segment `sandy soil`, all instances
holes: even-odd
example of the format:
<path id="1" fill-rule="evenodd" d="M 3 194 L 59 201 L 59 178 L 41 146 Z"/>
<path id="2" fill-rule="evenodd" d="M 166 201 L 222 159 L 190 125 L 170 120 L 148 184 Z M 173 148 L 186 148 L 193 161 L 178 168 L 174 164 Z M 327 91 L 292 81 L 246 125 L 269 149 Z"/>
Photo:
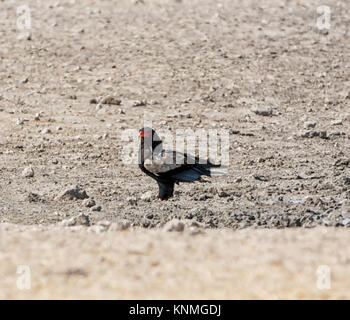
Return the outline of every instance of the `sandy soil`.
<path id="1" fill-rule="evenodd" d="M 11 226 L 6 226 L 6 232 L 2 237 L 4 248 L 1 253 L 1 298 L 59 298 L 150 299 L 327 299 L 331 298 L 349 299 L 349 280 L 350 250 L 347 244 L 350 240 L 349 230 L 331 228 L 240 230 L 234 232 L 230 230 L 210 230 L 195 236 L 188 233 L 172 233 L 153 230 L 133 230 L 95 234 L 84 231 L 73 231 L 49 228 Z M 19 265 L 25 265 L 29 267 L 31 279 L 29 290 L 21 289 L 22 274 Z M 329 282 L 323 280 L 322 269 L 329 268 Z"/>
<path id="2" fill-rule="evenodd" d="M 16 26 L 19 1 L 1 2 L 0 13 L 0 194 L 1 247 L 0 252 L 2 277 L 0 295 L 5 298 L 122 298 L 292 298 L 346 298 L 347 239 L 350 222 L 350 84 L 349 1 L 221 1 L 205 0 L 181 1 L 163 0 L 125 1 L 32 1 L 28 2 L 31 13 L 31 28 L 28 34 Z M 125 143 L 121 138 L 125 129 L 140 129 L 145 117 L 152 120 L 155 129 L 222 128 L 230 131 L 230 164 L 227 175 L 213 178 L 209 182 L 177 186 L 175 197 L 164 203 L 156 202 L 157 185 L 134 165 L 122 163 L 122 153 Z M 330 265 L 332 272 L 332 290 L 324 291 L 315 288 L 315 270 L 319 264 Z M 164 231 L 164 225 L 173 219 L 190 220 L 197 224 L 194 228 L 206 232 L 195 236 L 189 231 L 174 233 Z M 31 265 L 32 289 L 27 292 L 16 289 L 16 265 Z M 88 201 L 66 199 L 58 196 L 72 185 L 79 185 L 95 203 L 92 210 Z M 331 9 L 331 29 L 321 31 L 316 26 L 319 5 L 329 5 Z M 132 224 L 128 231 L 110 231 L 97 225 L 103 221 L 118 223 L 126 219 Z M 90 221 L 83 226 L 66 227 L 80 214 L 88 215 Z M 109 95 L 120 101 L 116 104 L 99 104 L 101 98 Z M 271 114 L 264 116 L 257 111 L 271 110 Z M 148 283 L 146 273 L 153 275 Z"/>

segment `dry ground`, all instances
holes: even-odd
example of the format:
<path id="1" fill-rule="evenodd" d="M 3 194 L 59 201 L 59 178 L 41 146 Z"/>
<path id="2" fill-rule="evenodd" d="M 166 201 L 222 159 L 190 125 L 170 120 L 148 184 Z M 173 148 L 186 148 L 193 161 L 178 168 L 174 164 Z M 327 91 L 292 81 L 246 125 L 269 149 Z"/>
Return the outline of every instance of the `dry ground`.
<path id="1" fill-rule="evenodd" d="M 1 298 L 90 299 L 102 298 L 107 299 L 300 299 L 349 299 L 349 278 L 350 250 L 348 246 L 350 235 L 348 230 L 331 228 L 240 230 L 234 232 L 230 230 L 210 230 L 203 234 L 194 236 L 187 233 L 172 233 L 155 230 L 134 230 L 93 234 L 83 231 L 78 232 L 51 228 L 16 227 L 6 225 L 6 233 L 1 237 L 4 245 L 1 254 Z M 27 265 L 30 269 L 32 287 L 28 290 L 18 290 L 17 281 L 20 287 L 22 274 L 15 274 L 19 265 Z M 327 287 L 328 280 L 323 281 L 322 270 L 325 266 L 330 268 L 330 287 Z"/>
<path id="2" fill-rule="evenodd" d="M 23 4 L 19 1 L 2 1 L 0 8 L 0 221 L 3 225 L 0 246 L 1 297 L 6 298 L 176 298 L 348 298 L 347 288 L 348 252 L 346 248 L 350 213 L 346 203 L 350 198 L 350 90 L 349 1 L 285 0 L 255 1 L 174 0 L 114 1 L 101 0 L 65 1 L 30 1 L 31 23 L 30 35 L 17 28 L 17 7 Z M 125 146 L 121 136 L 125 129 L 142 128 L 144 116 L 152 120 L 155 129 L 220 128 L 230 131 L 230 165 L 226 176 L 212 178 L 210 183 L 177 186 L 175 198 L 160 204 L 155 200 L 157 185 L 134 165 L 122 163 L 122 151 Z M 74 231 L 59 226 L 60 221 L 88 213 L 91 222 L 129 220 L 135 231 L 93 233 L 78 229 Z M 165 233 L 161 227 L 174 218 L 198 221 L 206 233 L 195 236 L 185 233 Z M 80 185 L 102 210 L 93 212 L 79 201 L 56 197 L 71 185 Z M 330 265 L 332 272 L 332 289 L 327 291 L 316 290 L 315 269 L 322 264 Z M 16 265 L 30 265 L 32 272 L 32 289 L 27 292 L 16 289 Z M 331 9 L 331 29 L 319 31 L 316 25 L 319 5 L 329 5 Z M 120 104 L 97 104 L 92 101 L 108 95 L 120 100 Z M 34 177 L 24 177 L 21 172 L 29 166 L 34 170 Z M 268 117 L 256 114 L 255 109 L 273 111 Z"/>

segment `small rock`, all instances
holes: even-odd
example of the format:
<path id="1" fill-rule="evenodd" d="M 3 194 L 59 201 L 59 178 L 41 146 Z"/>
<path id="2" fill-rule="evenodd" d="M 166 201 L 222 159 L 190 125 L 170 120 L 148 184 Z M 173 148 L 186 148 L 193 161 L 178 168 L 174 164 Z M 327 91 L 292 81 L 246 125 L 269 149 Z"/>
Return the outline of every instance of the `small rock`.
<path id="1" fill-rule="evenodd" d="M 88 208 L 91 208 L 95 206 L 96 204 L 95 200 L 94 199 L 90 199 L 88 198 L 84 200 L 83 199 L 82 205 Z"/>
<path id="2" fill-rule="evenodd" d="M 335 121 L 331 122 L 331 125 L 336 126 L 343 125 L 343 124 L 342 120 L 338 119 L 339 120 L 333 120 Z"/>
<path id="3" fill-rule="evenodd" d="M 43 199 L 38 194 L 30 192 L 27 196 L 26 199 L 27 200 L 30 202 L 43 202 Z"/>
<path id="4" fill-rule="evenodd" d="M 23 120 L 19 118 L 18 119 L 17 118 L 15 122 L 16 124 L 17 125 L 23 125 L 24 124 L 24 120 Z"/>
<path id="5" fill-rule="evenodd" d="M 90 220 L 88 215 L 83 213 L 82 213 L 75 217 L 75 219 L 76 223 L 74 224 L 78 225 L 82 225 L 89 226 L 90 224 Z"/>
<path id="6" fill-rule="evenodd" d="M 263 116 L 272 116 L 273 114 L 273 112 L 272 108 L 268 107 L 255 107 L 257 108 L 253 108 L 252 111 L 253 112 L 258 115 Z"/>
<path id="7" fill-rule="evenodd" d="M 330 137 L 339 136 L 344 136 L 345 134 L 345 132 L 339 131 L 331 131 L 328 136 Z"/>
<path id="8" fill-rule="evenodd" d="M 343 220 L 342 223 L 343 225 L 347 227 L 348 226 L 350 226 L 350 219 L 348 218 L 347 218 Z"/>
<path id="9" fill-rule="evenodd" d="M 27 31 L 28 32 L 23 32 L 18 35 L 17 38 L 19 40 L 28 40 L 28 41 L 32 40 L 32 37 L 31 32 Z"/>
<path id="10" fill-rule="evenodd" d="M 100 104 L 116 105 L 120 105 L 121 104 L 121 100 L 115 98 L 115 97 L 109 95 L 107 96 L 102 98 L 100 102 Z"/>
<path id="11" fill-rule="evenodd" d="M 88 215 L 82 213 L 77 216 L 61 221 L 60 225 L 68 227 L 80 225 L 83 226 L 90 226 L 90 220 Z"/>
<path id="12" fill-rule="evenodd" d="M 183 220 L 182 220 L 185 225 L 186 229 L 188 227 L 200 228 L 204 228 L 204 225 L 195 220 L 185 219 Z"/>
<path id="13" fill-rule="evenodd" d="M 343 177 L 344 184 L 346 185 L 350 185 L 350 177 Z"/>
<path id="14" fill-rule="evenodd" d="M 153 192 L 152 191 L 149 191 L 145 192 L 145 193 L 141 195 L 140 199 L 144 201 L 149 202 L 152 200 L 153 196 Z"/>
<path id="15" fill-rule="evenodd" d="M 338 158 L 334 164 L 334 166 L 339 167 L 343 167 L 350 166 L 350 157 L 349 159 L 345 158 L 340 158 L 339 160 Z"/>
<path id="16" fill-rule="evenodd" d="M 101 233 L 107 231 L 108 228 L 105 227 L 100 225 L 94 225 L 90 227 L 86 230 L 89 232 L 97 233 Z"/>
<path id="17" fill-rule="evenodd" d="M 83 190 L 80 186 L 76 185 L 78 186 L 72 187 L 66 190 L 60 195 L 59 196 L 60 199 L 64 198 L 68 198 L 69 200 L 78 199 L 85 199 L 89 198 L 85 190 Z"/>
<path id="18" fill-rule="evenodd" d="M 44 128 L 41 132 L 44 134 L 48 134 L 52 133 L 51 129 L 49 128 Z"/>
<path id="19" fill-rule="evenodd" d="M 75 222 L 75 217 L 71 217 L 73 218 L 62 220 L 60 223 L 60 225 L 67 227 L 70 227 L 75 225 L 76 221 Z"/>
<path id="20" fill-rule="evenodd" d="M 190 228 L 186 229 L 186 232 L 191 235 L 193 236 L 201 234 L 202 234 L 206 233 L 201 229 L 196 227 L 188 227 Z"/>
<path id="21" fill-rule="evenodd" d="M 322 224 L 326 226 L 329 226 L 330 222 L 327 218 L 323 218 L 322 220 Z"/>
<path id="22" fill-rule="evenodd" d="M 225 190 L 221 190 L 220 192 L 219 190 L 218 196 L 221 197 L 229 197 L 229 192 L 228 194 Z"/>
<path id="23" fill-rule="evenodd" d="M 69 231 L 75 232 L 79 232 L 83 230 L 85 230 L 85 226 L 81 225 L 76 225 L 78 226 L 70 226 Z"/>
<path id="24" fill-rule="evenodd" d="M 98 212 L 99 212 L 103 209 L 102 208 L 101 206 L 95 206 L 91 208 L 91 211 Z"/>
<path id="25" fill-rule="evenodd" d="M 308 138 L 319 137 L 323 139 L 328 139 L 327 131 L 305 131 L 300 134 L 300 137 L 304 138 Z"/>
<path id="26" fill-rule="evenodd" d="M 147 213 L 145 216 L 145 218 L 150 219 L 150 220 L 154 218 L 154 215 L 151 213 Z"/>
<path id="27" fill-rule="evenodd" d="M 350 218 L 350 200 L 343 202 L 342 207 L 342 216 L 345 218 Z"/>
<path id="28" fill-rule="evenodd" d="M 109 231 L 122 231 L 127 229 L 130 228 L 131 224 L 128 220 L 123 220 L 116 222 L 110 224 Z"/>
<path id="29" fill-rule="evenodd" d="M 163 230 L 167 232 L 171 232 L 175 231 L 176 232 L 180 232 L 184 231 L 185 225 L 183 222 L 177 219 L 174 219 L 168 222 L 164 225 Z"/>
<path id="30" fill-rule="evenodd" d="M 95 108 L 96 111 L 98 111 L 102 109 L 103 107 L 101 103 L 98 103 Z"/>
<path id="31" fill-rule="evenodd" d="M 25 168 L 22 172 L 22 176 L 26 178 L 29 178 L 34 177 L 34 171 L 32 167 L 29 167 Z"/>
<path id="32" fill-rule="evenodd" d="M 306 129 L 315 128 L 317 124 L 316 122 L 307 122 L 303 124 L 305 125 L 304 126 Z"/>
<path id="33" fill-rule="evenodd" d="M 200 201 L 204 201 L 208 199 L 207 195 L 205 194 L 203 194 L 199 196 L 198 200 Z"/>
<path id="34" fill-rule="evenodd" d="M 98 222 L 97 221 L 97 225 L 102 226 L 106 228 L 109 228 L 111 224 L 111 222 L 107 220 L 102 220 Z"/>
<path id="35" fill-rule="evenodd" d="M 138 100 L 133 102 L 133 107 L 145 106 L 147 105 L 147 101 L 145 100 Z"/>
<path id="36" fill-rule="evenodd" d="M 270 179 L 262 175 L 255 174 L 252 175 L 256 180 L 264 182 L 270 181 L 268 180 Z"/>
<path id="37" fill-rule="evenodd" d="M 319 131 L 319 137 L 323 139 L 328 139 L 327 131 Z"/>
<path id="38" fill-rule="evenodd" d="M 126 200 L 129 204 L 133 205 L 137 205 L 137 199 L 134 197 L 128 197 Z"/>
<path id="39" fill-rule="evenodd" d="M 140 225 L 144 228 L 149 228 L 151 225 L 151 221 L 148 219 L 144 219 L 144 218 L 140 220 Z"/>

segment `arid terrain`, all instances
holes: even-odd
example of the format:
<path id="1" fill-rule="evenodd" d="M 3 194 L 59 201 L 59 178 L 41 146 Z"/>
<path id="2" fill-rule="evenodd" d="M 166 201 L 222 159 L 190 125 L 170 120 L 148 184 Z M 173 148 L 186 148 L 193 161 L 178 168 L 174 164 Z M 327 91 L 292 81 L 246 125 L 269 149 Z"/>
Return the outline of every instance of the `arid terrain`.
<path id="1" fill-rule="evenodd" d="M 30 298 L 153 299 L 192 298 L 205 299 L 350 298 L 350 253 L 348 248 L 350 219 L 350 1 L 292 0 L 241 1 L 235 0 L 122 0 L 116 1 L 100 0 L 26 1 L 0 1 L 0 299 Z M 230 132 L 230 161 L 225 175 L 205 178 L 205 182 L 176 185 L 175 196 L 167 201 L 157 202 L 158 185 L 138 169 L 138 165 L 122 161 L 126 143 L 122 138 L 126 130 L 141 128 L 150 119 L 155 130 L 202 129 L 221 129 Z M 320 6 L 330 6 L 330 29 L 320 28 Z M 20 287 L 21 265 L 30 269 L 30 288 Z M 322 270 L 330 270 L 330 286 L 319 287 Z"/>

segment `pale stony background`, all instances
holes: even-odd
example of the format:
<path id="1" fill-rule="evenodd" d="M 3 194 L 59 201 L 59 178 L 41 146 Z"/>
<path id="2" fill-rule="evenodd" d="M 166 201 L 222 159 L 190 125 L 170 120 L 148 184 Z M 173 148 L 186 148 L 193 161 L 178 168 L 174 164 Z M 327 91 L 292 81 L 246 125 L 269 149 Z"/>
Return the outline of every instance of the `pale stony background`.
<path id="1" fill-rule="evenodd" d="M 350 6 L 348 1 L 215 1 L 211 0 L 77 1 L 26 1 L 31 11 L 32 27 L 29 34 L 17 29 L 17 7 L 24 4 L 17 0 L 0 2 L 0 258 L 0 298 L 349 298 L 348 285 L 349 254 L 346 246 L 350 221 L 350 73 L 349 18 Z M 139 129 L 145 116 L 152 120 L 155 129 L 222 128 L 230 131 L 230 165 L 226 176 L 212 178 L 210 182 L 177 186 L 175 198 L 163 203 L 155 201 L 158 186 L 135 166 L 121 162 L 124 143 L 120 138 L 125 129 Z M 329 265 L 332 272 L 331 290 L 316 290 L 316 272 L 318 265 Z M 18 265 L 30 265 L 33 287 L 27 292 L 16 287 Z M 321 5 L 329 5 L 332 11 L 330 30 L 317 30 L 317 8 Z"/>
<path id="2" fill-rule="evenodd" d="M 210 230 L 203 234 L 194 235 L 189 232 L 182 233 L 151 230 L 110 231 L 100 234 L 50 227 L 19 227 L 8 225 L 1 227 L 7 231 L 1 240 L 7 244 L 1 253 L 1 285 L 0 298 L 15 299 L 19 298 L 104 299 L 296 299 L 349 299 L 349 247 L 350 235 L 348 230 L 330 228 L 241 230 L 233 232 L 229 230 Z M 31 276 L 31 290 L 21 290 L 17 288 L 17 282 L 23 274 L 16 274 L 18 264 L 29 264 Z M 321 286 L 328 283 L 318 279 L 318 268 L 325 265 L 330 268 L 330 288 Z"/>

